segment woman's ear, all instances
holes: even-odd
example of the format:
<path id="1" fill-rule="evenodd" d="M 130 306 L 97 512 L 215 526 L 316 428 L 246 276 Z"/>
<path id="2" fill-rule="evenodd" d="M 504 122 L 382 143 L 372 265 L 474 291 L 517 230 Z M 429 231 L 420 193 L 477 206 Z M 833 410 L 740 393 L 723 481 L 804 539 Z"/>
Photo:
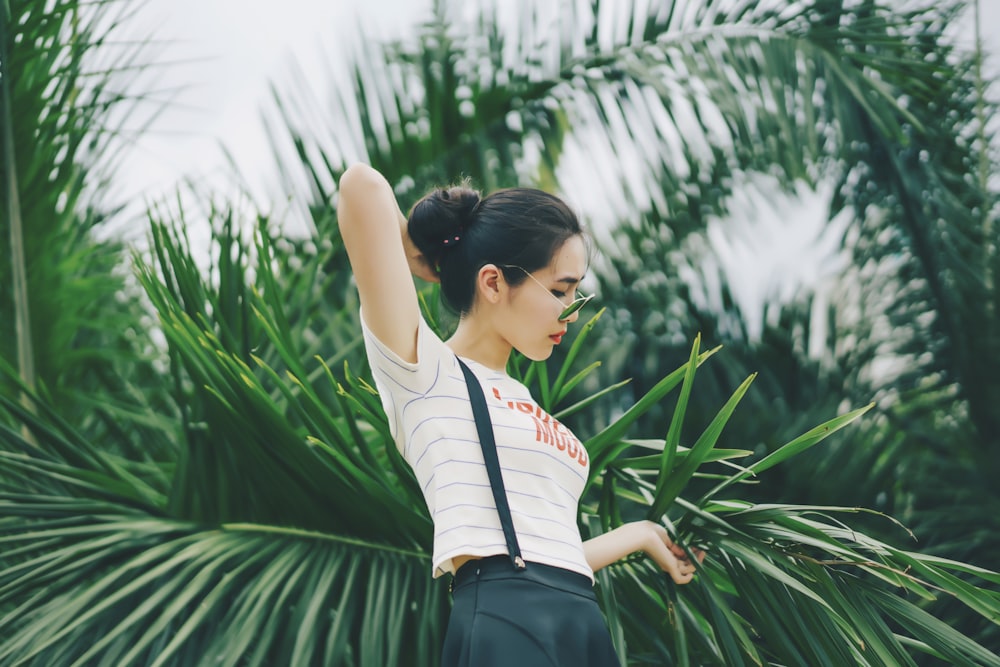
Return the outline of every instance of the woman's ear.
<path id="1" fill-rule="evenodd" d="M 484 299 L 488 303 L 494 304 L 499 303 L 505 290 L 508 288 L 502 272 L 494 264 L 487 264 L 479 269 L 477 276 L 477 295 Z"/>

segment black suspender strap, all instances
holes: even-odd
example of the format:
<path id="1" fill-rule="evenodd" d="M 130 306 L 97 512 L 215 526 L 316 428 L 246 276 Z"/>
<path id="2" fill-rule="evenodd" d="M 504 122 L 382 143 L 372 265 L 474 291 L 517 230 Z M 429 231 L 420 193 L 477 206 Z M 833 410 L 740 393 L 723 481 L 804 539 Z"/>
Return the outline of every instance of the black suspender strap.
<path id="1" fill-rule="evenodd" d="M 515 569 L 522 570 L 527 567 L 521 555 L 514 528 L 500 469 L 492 424 L 482 388 L 477 378 L 462 360 L 457 359 L 465 377 L 486 467 L 495 502 L 500 518 L 510 558 Z"/>

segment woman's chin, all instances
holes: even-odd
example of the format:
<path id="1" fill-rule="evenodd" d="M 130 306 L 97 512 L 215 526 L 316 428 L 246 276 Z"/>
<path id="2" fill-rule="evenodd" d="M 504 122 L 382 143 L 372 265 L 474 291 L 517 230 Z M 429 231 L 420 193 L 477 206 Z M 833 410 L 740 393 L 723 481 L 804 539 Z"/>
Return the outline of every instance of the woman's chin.
<path id="1" fill-rule="evenodd" d="M 525 357 L 532 361 L 538 362 L 547 360 L 552 354 L 553 350 L 553 346 L 547 346 L 546 348 L 529 350 L 518 349 L 519 352 Z"/>

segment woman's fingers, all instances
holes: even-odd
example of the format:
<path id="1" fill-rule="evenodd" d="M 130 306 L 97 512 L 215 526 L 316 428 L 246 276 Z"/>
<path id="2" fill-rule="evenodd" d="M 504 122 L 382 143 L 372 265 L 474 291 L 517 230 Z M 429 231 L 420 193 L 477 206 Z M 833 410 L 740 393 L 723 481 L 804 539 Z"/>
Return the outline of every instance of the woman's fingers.
<path id="1" fill-rule="evenodd" d="M 669 574 L 676 583 L 683 584 L 690 582 L 697 570 L 697 566 L 704 560 L 705 556 L 704 550 L 691 547 L 690 552 L 680 545 L 673 542 L 664 527 L 653 522 L 649 522 L 650 528 L 656 536 L 649 554 L 657 563 L 661 569 Z M 695 560 L 690 559 L 692 554 Z"/>
<path id="2" fill-rule="evenodd" d="M 696 569 L 693 563 L 685 556 L 679 557 L 674 549 L 675 545 L 667 545 L 661 541 L 660 547 L 655 553 L 651 554 L 662 570 L 670 574 L 675 583 L 682 584 L 688 583 L 693 577 Z"/>
<path id="3" fill-rule="evenodd" d="M 693 569 L 687 571 L 679 570 L 676 572 L 670 572 L 671 576 L 674 582 L 678 584 L 684 584 L 688 583 L 693 579 L 694 573 Z"/>

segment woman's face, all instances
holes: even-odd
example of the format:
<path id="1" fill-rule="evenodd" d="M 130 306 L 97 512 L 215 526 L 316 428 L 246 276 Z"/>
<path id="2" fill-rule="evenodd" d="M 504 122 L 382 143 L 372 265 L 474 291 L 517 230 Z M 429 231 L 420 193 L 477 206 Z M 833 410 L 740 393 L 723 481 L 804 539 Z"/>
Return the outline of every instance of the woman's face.
<path id="1" fill-rule="evenodd" d="M 565 320 L 560 321 L 561 312 L 575 299 L 577 288 L 588 266 L 588 253 L 582 237 L 573 236 L 557 249 L 548 265 L 529 274 L 524 281 L 509 291 L 505 306 L 497 319 L 497 329 L 502 338 L 525 356 L 536 361 L 547 359 L 566 333 L 568 325 L 578 319 L 579 315 L 575 313 Z"/>

